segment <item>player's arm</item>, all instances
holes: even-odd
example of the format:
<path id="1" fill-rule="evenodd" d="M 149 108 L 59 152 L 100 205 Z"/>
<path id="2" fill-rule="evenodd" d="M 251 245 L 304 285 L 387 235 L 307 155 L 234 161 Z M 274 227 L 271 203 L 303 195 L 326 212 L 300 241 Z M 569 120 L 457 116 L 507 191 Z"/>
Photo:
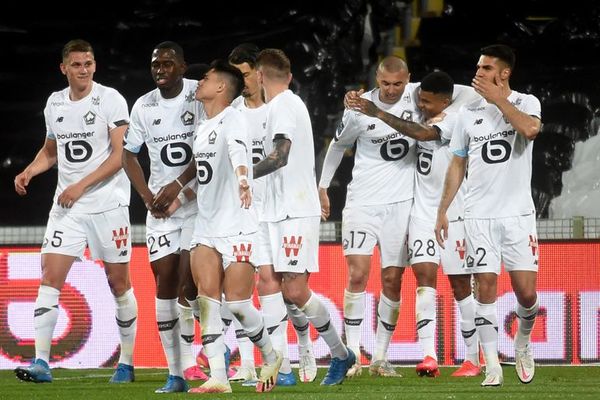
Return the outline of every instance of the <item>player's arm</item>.
<path id="1" fill-rule="evenodd" d="M 144 172 L 139 162 L 137 153 L 124 149 L 122 156 L 122 166 L 134 188 L 140 196 L 146 207 L 149 211 L 153 210 L 152 202 L 153 200 L 153 195 L 147 184 Z"/>
<path id="2" fill-rule="evenodd" d="M 111 153 L 107 159 L 96 169 L 91 173 L 87 175 L 78 182 L 67 187 L 58 197 L 58 204 L 64 207 L 70 208 L 90 187 L 111 177 L 119 171 L 122 167 L 123 140 L 128 124 L 124 123 L 112 129 L 109 133 L 111 146 Z"/>
<path id="3" fill-rule="evenodd" d="M 436 238 L 439 244 L 443 248 L 445 249 L 444 242 L 448 237 L 448 226 L 447 211 L 462 183 L 465 175 L 467 162 L 467 157 L 459 156 L 455 154 L 453 157 L 446 173 L 443 191 L 438 209 L 435 230 Z"/>
<path id="4" fill-rule="evenodd" d="M 157 208 L 159 210 L 164 211 L 168 210 L 170 206 L 177 197 L 182 189 L 196 176 L 196 166 L 194 161 L 192 160 L 182 174 L 178 176 L 175 180 L 162 187 L 154 197 L 152 204 L 152 206 Z"/>
<path id="5" fill-rule="evenodd" d="M 14 182 L 15 186 L 15 190 L 19 195 L 23 196 L 27 194 L 27 190 L 26 189 L 31 179 L 36 176 L 46 171 L 56 164 L 57 160 L 57 145 L 56 140 L 46 137 L 45 141 L 43 145 L 32 162 L 20 173 L 16 176 Z"/>
<path id="6" fill-rule="evenodd" d="M 291 148 L 291 140 L 282 134 L 275 134 L 273 141 L 273 148 L 272 152 L 259 162 L 253 166 L 253 177 L 256 179 L 271 173 L 287 165 L 289 153 Z"/>
<path id="7" fill-rule="evenodd" d="M 432 126 L 422 124 L 404 120 L 396 116 L 378 108 L 372 101 L 361 97 L 356 97 L 348 100 L 348 106 L 352 109 L 371 117 L 378 118 L 389 126 L 409 137 L 420 141 L 439 140 L 440 136 L 438 129 Z"/>
<path id="8" fill-rule="evenodd" d="M 245 134 L 246 132 L 242 130 L 235 136 L 230 136 L 227 142 L 229 159 L 237 177 L 239 188 L 239 196 L 241 203 L 241 207 L 250 208 L 252 197 L 248 176 L 248 149 L 246 143 L 247 138 Z"/>
<path id="9" fill-rule="evenodd" d="M 328 148 L 324 161 L 318 187 L 319 198 L 321 207 L 321 218 L 324 222 L 330 215 L 330 201 L 328 195 L 328 189 L 335 173 L 343 157 L 346 147 L 341 145 L 337 140 L 332 140 Z"/>
<path id="10" fill-rule="evenodd" d="M 476 92 L 486 99 L 490 103 L 496 105 L 510 124 L 514 127 L 517 132 L 529 140 L 534 140 L 537 136 L 541 128 L 541 121 L 538 117 L 526 114 L 513 105 L 503 93 L 504 85 L 498 80 L 497 76 L 493 82 L 475 77 L 472 84 Z"/>

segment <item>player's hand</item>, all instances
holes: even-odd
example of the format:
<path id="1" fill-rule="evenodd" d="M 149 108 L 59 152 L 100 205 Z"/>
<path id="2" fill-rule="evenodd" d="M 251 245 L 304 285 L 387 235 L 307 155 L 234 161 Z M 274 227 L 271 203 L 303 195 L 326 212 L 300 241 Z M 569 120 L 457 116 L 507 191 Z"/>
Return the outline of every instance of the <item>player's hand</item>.
<path id="1" fill-rule="evenodd" d="M 441 113 L 427 120 L 426 124 L 431 126 L 432 125 L 439 123 L 443 121 L 446 115 L 446 113 L 442 112 Z"/>
<path id="2" fill-rule="evenodd" d="M 175 181 L 174 181 L 162 187 L 154 197 L 152 204 L 152 207 L 162 212 L 166 212 L 169 208 L 172 203 L 176 198 L 181 188 L 179 184 Z"/>
<path id="3" fill-rule="evenodd" d="M 449 225 L 446 213 L 443 214 L 439 213 L 438 214 L 435 227 L 435 231 L 436 239 L 441 248 L 445 249 L 444 241 L 448 239 L 448 227 Z"/>
<path id="4" fill-rule="evenodd" d="M 250 187 L 246 179 L 242 179 L 239 183 L 239 190 L 241 203 L 241 207 L 247 209 L 250 207 L 252 200 L 252 193 L 250 189 Z"/>
<path id="5" fill-rule="evenodd" d="M 321 219 L 322 221 L 326 221 L 330 215 L 330 202 L 328 197 L 327 190 L 326 188 L 319 188 L 318 192 L 319 194 L 319 199 L 321 207 Z"/>
<path id="6" fill-rule="evenodd" d="M 20 196 L 23 196 L 27 194 L 27 192 L 26 188 L 28 185 L 31 179 L 31 177 L 28 171 L 24 169 L 24 171 L 17 175 L 14 180 L 15 190 Z"/>
<path id="7" fill-rule="evenodd" d="M 78 183 L 70 185 L 58 196 L 57 202 L 61 207 L 66 208 L 71 208 L 80 197 L 84 194 L 85 190 L 83 186 Z"/>
<path id="8" fill-rule="evenodd" d="M 355 90 L 349 91 L 347 92 L 344 97 L 344 107 L 346 108 L 350 108 L 348 104 L 349 100 L 351 100 L 359 97 L 364 93 L 364 89 L 360 89 L 359 91 L 353 91 Z"/>
<path id="9" fill-rule="evenodd" d="M 357 97 L 353 98 L 348 98 L 348 108 L 352 109 L 352 110 L 360 112 L 366 115 L 371 117 L 375 117 L 378 110 L 378 108 L 372 101 L 365 99 L 361 97 Z"/>
<path id="10" fill-rule="evenodd" d="M 472 86 L 476 92 L 482 96 L 485 100 L 492 104 L 496 104 L 507 96 L 504 95 L 504 86 L 501 82 L 498 75 L 496 75 L 493 81 L 491 81 L 475 76 L 472 81 Z"/>

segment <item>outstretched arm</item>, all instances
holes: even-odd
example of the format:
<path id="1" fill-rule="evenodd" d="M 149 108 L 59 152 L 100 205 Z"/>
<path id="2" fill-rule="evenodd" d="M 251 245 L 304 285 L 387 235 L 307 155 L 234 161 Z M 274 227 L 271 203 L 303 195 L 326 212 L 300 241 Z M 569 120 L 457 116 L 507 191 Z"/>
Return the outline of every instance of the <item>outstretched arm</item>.
<path id="1" fill-rule="evenodd" d="M 461 185 L 465 175 L 467 162 L 467 158 L 454 155 L 448 168 L 445 179 L 443 192 L 438 210 L 435 231 L 437 242 L 443 248 L 445 249 L 444 242 L 448 237 L 448 226 L 447 211 Z"/>
<path id="2" fill-rule="evenodd" d="M 273 140 L 274 148 L 270 154 L 258 163 L 253 166 L 253 177 L 256 179 L 271 173 L 287 165 L 291 145 L 291 141 L 282 135 L 275 135 Z"/>

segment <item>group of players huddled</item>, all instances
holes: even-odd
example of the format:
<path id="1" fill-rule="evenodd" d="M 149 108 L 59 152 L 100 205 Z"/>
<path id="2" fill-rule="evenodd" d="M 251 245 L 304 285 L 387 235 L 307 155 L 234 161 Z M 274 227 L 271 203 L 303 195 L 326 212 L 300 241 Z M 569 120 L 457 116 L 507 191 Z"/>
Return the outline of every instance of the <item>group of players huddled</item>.
<path id="1" fill-rule="evenodd" d="M 233 382 L 244 382 L 260 392 L 298 384 L 288 355 L 287 326 L 290 319 L 298 336 L 300 382 L 313 382 L 318 374 L 308 327 L 311 323 L 330 349 L 331 361 L 321 385 L 335 385 L 362 373 L 360 339 L 365 310 L 365 294 L 374 246 L 380 246 L 382 288 L 379 299 L 375 349 L 368 369 L 371 376 L 400 377 L 386 355 L 399 316 L 403 270 L 409 264 L 416 278 L 416 328 L 424 359 L 415 369 L 420 376 L 439 376 L 435 346 L 437 269 L 440 264 L 448 277 L 460 312 L 460 326 L 466 347 L 465 360 L 453 377 L 480 375 L 480 348 L 486 364 L 483 386 L 502 386 L 503 377 L 498 358 L 497 278 L 504 263 L 517 299 L 518 332 L 515 336 L 516 374 L 523 383 L 532 381 L 535 370 L 530 338 L 538 308 L 536 285 L 538 262 L 535 215 L 530 187 L 533 140 L 541 129 L 540 102 L 533 96 L 511 90 L 508 82 L 516 60 L 510 47 L 495 44 L 482 49 L 472 86 L 455 85 L 450 75 L 437 70 L 412 84 L 407 63 L 395 56 L 384 57 L 376 69 L 377 89 L 346 93 L 344 114 L 327 152 L 318 184 L 316 179 L 313 135 L 309 113 L 303 101 L 288 88 L 292 79 L 290 62 L 283 51 L 243 43 L 231 51 L 227 60 L 215 60 L 191 80 L 182 48 L 175 42 L 160 42 L 151 53 L 150 71 L 157 88 L 138 98 L 129 114 L 126 100 L 115 90 L 92 81 L 96 66 L 92 46 L 84 40 L 73 40 L 64 45 L 60 67 L 70 86 L 51 95 L 45 107 L 46 141 L 32 162 L 15 179 L 15 191 L 25 196 L 30 179 L 58 164 L 58 183 L 42 246 L 42 277 L 34 309 L 35 358 L 30 365 L 14 369 L 19 380 L 51 383 L 50 348 L 59 312 L 59 294 L 72 264 L 89 247 L 92 258 L 102 260 L 114 299 L 121 346 L 118 364 L 110 383 L 134 382 L 133 352 L 137 326 L 137 305 L 129 275 L 131 247 L 128 205 L 131 183 L 147 207 L 146 235 L 149 258 L 156 284 L 156 322 L 169 371 L 165 385 L 155 392 L 229 393 Z M 327 189 L 346 150 L 355 146 L 355 161 L 342 219 L 342 237 L 349 277 L 344 296 L 345 344 L 330 320 L 329 311 L 309 286 L 309 275 L 318 272 L 319 222 L 330 217 Z M 239 346 L 240 366 L 232 370 L 223 335 L 233 322 Z M 196 319 L 201 326 L 205 374 L 192 351 Z M 137 156 L 145 144 L 150 161 L 150 175 L 147 179 Z M 255 369 L 254 345 L 259 348 L 263 363 L 258 376 Z M 252 298 L 256 283 L 261 309 L 256 310 Z M 188 381 L 205 381 L 190 389 Z"/>

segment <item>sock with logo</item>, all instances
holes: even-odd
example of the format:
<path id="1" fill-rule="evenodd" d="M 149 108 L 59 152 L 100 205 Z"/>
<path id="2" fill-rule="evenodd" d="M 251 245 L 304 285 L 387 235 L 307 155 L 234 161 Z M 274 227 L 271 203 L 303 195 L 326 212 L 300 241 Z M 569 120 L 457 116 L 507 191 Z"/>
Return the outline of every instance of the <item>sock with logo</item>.
<path id="1" fill-rule="evenodd" d="M 178 311 L 176 298 L 172 299 L 163 299 L 155 298 L 156 318 L 160 338 L 170 375 L 182 377 L 183 373 L 180 361 L 180 335 Z"/>
<path id="2" fill-rule="evenodd" d="M 181 362 L 181 366 L 184 372 L 187 369 L 196 365 L 196 361 L 193 352 L 192 346 L 194 341 L 195 331 L 193 312 L 191 307 L 187 307 L 179 303 L 177 305 L 179 312 L 180 347 Z M 187 300 L 188 304 L 191 300 Z"/>
<path id="3" fill-rule="evenodd" d="M 361 328 L 365 312 L 365 306 L 366 292 L 353 293 L 345 289 L 344 294 L 344 323 L 346 342 L 347 346 L 354 352 L 357 357 L 360 355 L 360 350 Z"/>
<path id="4" fill-rule="evenodd" d="M 416 288 L 416 299 L 415 303 L 416 317 L 416 324 L 418 339 L 423 351 L 424 357 L 428 356 L 434 358 L 437 362 L 437 355 L 435 349 L 435 342 L 436 320 L 437 313 L 436 306 L 436 294 L 437 292 L 435 288 L 425 286 L 421 286 Z"/>
<path id="5" fill-rule="evenodd" d="M 59 300 L 60 292 L 58 289 L 48 286 L 40 285 L 35 303 L 34 318 L 35 340 L 35 354 L 36 359 L 40 359 L 48 363 L 50 355 L 51 344 L 54 330 L 57 323 L 59 312 Z"/>
<path id="6" fill-rule="evenodd" d="M 240 357 L 240 366 L 248 368 L 254 368 L 255 364 L 254 353 L 254 346 L 239 321 L 235 317 L 233 320 L 233 325 L 235 329 L 236 337 L 238 344 L 239 351 Z"/>
<path id="7" fill-rule="evenodd" d="M 381 291 L 377 312 L 378 320 L 376 333 L 375 354 L 372 361 L 387 359 L 387 351 L 397 323 L 401 301 L 394 301 L 387 298 Z"/>
<path id="8" fill-rule="evenodd" d="M 522 349 L 530 342 L 531 334 L 535 323 L 535 319 L 538 313 L 539 309 L 539 302 L 537 298 L 535 303 L 532 307 L 528 308 L 523 307 L 521 304 L 517 304 L 516 314 L 519 320 L 518 329 L 517 333 L 515 336 L 515 348 Z"/>
<path id="9" fill-rule="evenodd" d="M 197 298 L 200 314 L 200 324 L 202 328 L 202 341 L 205 355 L 208 359 L 210 368 L 210 376 L 217 379 L 222 382 L 227 382 L 228 379 L 225 367 L 225 359 L 224 354 L 226 349 L 223 336 L 223 323 L 221 317 L 221 301 L 202 295 Z"/>
<path id="10" fill-rule="evenodd" d="M 120 352 L 119 363 L 130 365 L 133 365 L 133 354 L 135 341 L 137 330 L 137 322 L 138 310 L 136 296 L 135 298 L 133 288 L 131 288 L 122 295 L 114 298 L 116 306 L 116 319 L 119 330 L 121 350 Z"/>
<path id="11" fill-rule="evenodd" d="M 479 365 L 479 344 L 477 332 L 475 324 L 475 301 L 472 294 L 457 302 L 460 312 L 460 327 L 462 336 L 465 343 L 466 349 L 465 361 L 469 361 L 475 365 Z"/>
<path id="12" fill-rule="evenodd" d="M 310 326 L 309 321 L 305 314 L 293 303 L 285 303 L 289 319 L 292 323 L 294 327 L 296 333 L 299 346 L 303 347 L 312 346 L 312 342 L 310 336 Z"/>
<path id="13" fill-rule="evenodd" d="M 476 304 L 476 309 L 475 322 L 481 346 L 483 350 L 487 369 L 489 370 L 493 369 L 496 370 L 500 368 L 498 356 L 498 333 L 497 310 L 497 303 L 484 304 L 477 301 Z"/>
<path id="14" fill-rule="evenodd" d="M 289 357 L 287 334 L 288 320 L 287 311 L 281 291 L 273 294 L 264 296 L 259 296 L 264 323 L 268 331 L 275 349 L 282 353 L 283 357 L 283 361 L 280 370 L 281 373 L 288 374 L 291 372 L 291 367 Z"/>
<path id="15" fill-rule="evenodd" d="M 322 302 L 315 294 L 311 292 L 311 296 L 304 306 L 300 309 L 306 316 L 313 325 L 319 334 L 329 346 L 332 357 L 343 360 L 348 358 L 348 352 L 346 346 L 342 343 L 341 338 L 332 324 L 329 312 Z"/>

